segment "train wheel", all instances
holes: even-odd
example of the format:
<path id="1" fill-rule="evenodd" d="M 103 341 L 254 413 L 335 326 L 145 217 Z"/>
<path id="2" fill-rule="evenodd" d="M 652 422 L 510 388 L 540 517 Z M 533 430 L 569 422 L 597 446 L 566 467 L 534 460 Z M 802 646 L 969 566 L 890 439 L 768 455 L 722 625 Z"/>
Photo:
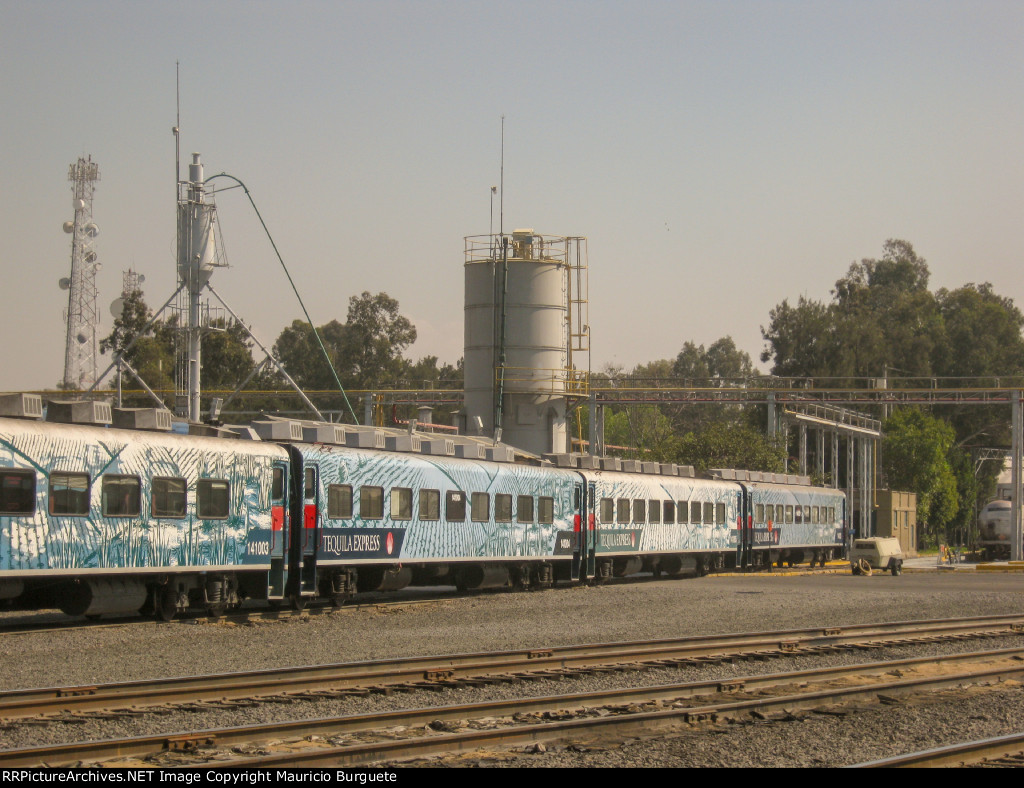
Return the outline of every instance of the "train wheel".
<path id="1" fill-rule="evenodd" d="M 154 612 L 158 620 L 169 621 L 173 620 L 177 613 L 177 593 L 172 584 L 169 583 L 154 590 Z"/>
<path id="2" fill-rule="evenodd" d="M 307 602 L 307 598 L 302 596 L 301 594 L 296 594 L 289 597 L 289 602 L 292 609 L 297 612 L 305 609 Z"/>

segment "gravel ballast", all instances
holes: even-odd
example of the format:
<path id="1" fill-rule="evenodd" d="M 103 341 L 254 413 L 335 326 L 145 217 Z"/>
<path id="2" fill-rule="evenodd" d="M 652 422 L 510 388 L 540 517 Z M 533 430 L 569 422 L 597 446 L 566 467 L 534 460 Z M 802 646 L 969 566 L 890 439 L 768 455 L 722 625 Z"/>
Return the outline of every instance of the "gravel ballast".
<path id="1" fill-rule="evenodd" d="M 296 665 L 611 641 L 1022 612 L 1023 579 L 1020 575 L 928 574 L 858 578 L 843 574 L 793 577 L 749 576 L 639 582 L 596 587 L 561 588 L 539 593 L 502 593 L 441 601 L 424 606 L 359 610 L 277 622 L 150 625 L 3 636 L 6 666 L 0 678 L 2 689 L 85 684 Z M 997 689 L 928 696 L 927 702 L 888 706 L 868 705 L 843 717 L 824 715 L 784 723 L 736 724 L 625 743 L 430 761 L 422 765 L 663 766 L 843 765 L 957 741 L 1012 732 L 1024 726 L 1024 691 L 1009 681 Z M 229 711 L 208 710 L 43 726 L 15 725 L 0 731 L 1 748 L 338 715 L 530 695 L 563 694 L 591 689 L 712 679 L 903 656 L 970 651 L 1018 644 L 1022 637 L 917 647 L 672 670 L 660 670 L 475 689 L 257 706 Z"/>

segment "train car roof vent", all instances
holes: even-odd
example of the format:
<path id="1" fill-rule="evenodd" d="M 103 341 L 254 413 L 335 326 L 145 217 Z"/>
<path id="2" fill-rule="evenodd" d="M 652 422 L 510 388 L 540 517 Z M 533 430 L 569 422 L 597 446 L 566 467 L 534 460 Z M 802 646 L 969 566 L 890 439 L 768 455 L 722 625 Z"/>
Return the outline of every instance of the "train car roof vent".
<path id="1" fill-rule="evenodd" d="M 385 438 L 385 447 L 388 451 L 407 452 L 419 452 L 421 443 L 421 438 L 408 434 L 403 435 L 387 435 Z"/>
<path id="2" fill-rule="evenodd" d="M 694 466 L 690 465 L 682 465 L 677 467 L 679 476 L 691 478 L 695 478 L 696 475 Z"/>
<path id="3" fill-rule="evenodd" d="M 659 472 L 661 475 L 672 476 L 678 476 L 678 465 L 666 463 L 661 463 L 659 466 Z"/>
<path id="4" fill-rule="evenodd" d="M 509 446 L 500 445 L 496 446 L 490 446 L 485 448 L 485 456 L 487 460 L 498 462 L 505 462 L 509 463 L 514 462 L 515 456 L 514 450 Z"/>
<path id="5" fill-rule="evenodd" d="M 630 473 L 639 473 L 642 469 L 642 463 L 637 460 L 628 459 L 622 461 L 622 471 Z"/>
<path id="6" fill-rule="evenodd" d="M 47 410 L 46 421 L 57 423 L 88 425 L 110 425 L 112 421 L 111 403 L 98 401 L 84 400 L 65 401 L 51 400 L 47 402 Z"/>
<path id="7" fill-rule="evenodd" d="M 600 466 L 602 470 L 609 471 L 622 471 L 622 462 L 620 458 L 610 457 L 604 457 L 600 459 Z"/>
<path id="8" fill-rule="evenodd" d="M 576 455 L 565 453 L 547 453 L 543 455 L 543 459 L 549 462 L 556 467 L 565 468 L 573 468 L 577 467 L 577 459 Z"/>
<path id="9" fill-rule="evenodd" d="M 737 480 L 737 471 L 733 469 L 709 469 L 708 474 L 713 478 L 733 481 Z"/>
<path id="10" fill-rule="evenodd" d="M 598 457 L 591 455 L 581 455 L 578 459 L 578 467 L 582 469 L 586 469 L 595 470 L 600 468 L 600 461 Z"/>
<path id="11" fill-rule="evenodd" d="M 443 456 L 454 456 L 455 452 L 455 445 L 453 440 L 443 439 L 433 439 L 423 440 L 420 447 L 420 452 L 424 454 Z"/>
<path id="12" fill-rule="evenodd" d="M 336 424 L 318 424 L 302 426 L 302 440 L 307 443 L 319 443 L 337 445 L 346 445 L 346 431 L 344 427 Z"/>
<path id="13" fill-rule="evenodd" d="M 475 443 L 455 443 L 454 448 L 455 456 L 468 459 L 483 459 L 483 446 Z"/>
<path id="14" fill-rule="evenodd" d="M 150 408 L 112 408 L 113 426 L 119 428 L 137 430 L 170 432 L 172 427 L 172 413 L 166 409 Z"/>
<path id="15" fill-rule="evenodd" d="M 385 432 L 375 429 L 361 429 L 357 431 L 346 431 L 345 438 L 345 445 L 349 447 L 356 448 L 385 449 Z"/>
<path id="16" fill-rule="evenodd" d="M 302 426 L 299 422 L 283 420 L 276 420 L 272 421 L 253 421 L 252 426 L 263 441 L 294 441 L 299 442 L 303 441 L 303 433 Z"/>
<path id="17" fill-rule="evenodd" d="M 646 474 L 659 474 L 659 463 L 651 462 L 642 462 L 641 464 L 642 472 Z"/>
<path id="18" fill-rule="evenodd" d="M 42 404 L 42 398 L 39 394 L 19 393 L 0 395 L 0 416 L 12 418 L 31 419 L 41 419 L 43 415 Z"/>

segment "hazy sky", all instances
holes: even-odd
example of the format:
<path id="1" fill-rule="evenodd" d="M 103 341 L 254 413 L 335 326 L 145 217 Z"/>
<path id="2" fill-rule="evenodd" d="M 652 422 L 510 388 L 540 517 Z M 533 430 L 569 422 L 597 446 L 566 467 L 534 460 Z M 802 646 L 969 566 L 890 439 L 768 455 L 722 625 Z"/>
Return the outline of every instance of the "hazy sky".
<path id="1" fill-rule="evenodd" d="M 0 390 L 52 387 L 63 375 L 66 294 L 56 283 L 70 271 L 70 240 L 60 226 L 73 215 L 67 169 L 80 155 L 91 155 L 102 172 L 95 199 L 102 336 L 111 329 L 108 305 L 119 293 L 124 268 L 145 273 L 147 302 L 158 307 L 175 289 L 174 175 L 175 62 L 180 60 L 182 155 L 201 151 L 208 175 L 226 171 L 247 183 L 317 324 L 345 318 L 349 296 L 365 291 L 390 293 L 420 332 L 408 355 L 454 362 L 463 352 L 463 236 L 488 233 L 491 186 L 499 183 L 501 116 L 505 115 L 505 228 L 530 227 L 545 234 L 588 237 L 593 369 L 673 357 L 687 339 L 706 345 L 727 334 L 757 362 L 769 310 L 785 298 L 824 298 L 852 261 L 880 255 L 886 238 L 906 238 L 930 264 L 933 289 L 986 281 L 1021 305 L 1024 183 L 1024 2 L 730 0 L 659 2 L 426 2 L 133 2 L 0 0 L 0 211 L 3 217 Z M 212 283 L 268 346 L 301 311 L 243 194 L 235 190 L 217 198 L 230 269 L 217 272 Z"/>

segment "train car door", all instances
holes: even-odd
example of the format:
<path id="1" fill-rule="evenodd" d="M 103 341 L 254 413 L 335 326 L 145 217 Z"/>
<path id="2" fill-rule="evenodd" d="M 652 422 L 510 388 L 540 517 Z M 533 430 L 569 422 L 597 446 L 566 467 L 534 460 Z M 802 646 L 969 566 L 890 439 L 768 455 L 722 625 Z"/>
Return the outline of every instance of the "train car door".
<path id="1" fill-rule="evenodd" d="M 588 578 L 596 577 L 596 519 L 597 505 L 596 486 L 594 482 L 590 482 L 587 488 L 587 503 L 586 507 L 587 515 L 587 568 L 586 573 Z"/>
<path id="2" fill-rule="evenodd" d="M 587 578 L 588 558 L 587 560 L 588 546 L 593 537 L 588 535 L 586 492 L 586 486 L 582 483 L 575 483 L 573 493 L 573 550 L 571 566 L 571 580 L 575 582 Z"/>
<path id="3" fill-rule="evenodd" d="M 741 484 L 741 491 L 737 495 L 737 522 L 738 530 L 736 564 L 737 568 L 749 568 L 752 563 L 753 537 L 754 533 L 753 526 L 753 507 L 751 490 Z"/>
<path id="4" fill-rule="evenodd" d="M 320 511 L 319 504 L 319 466 L 307 463 L 303 468 L 302 501 L 302 521 L 300 547 L 300 593 L 304 596 L 315 596 L 317 589 L 317 572 L 316 555 L 319 536 Z"/>
<path id="5" fill-rule="evenodd" d="M 288 491 L 289 493 L 288 463 L 281 461 L 273 463 L 271 493 L 271 528 L 269 554 L 271 567 L 268 573 L 268 599 L 282 599 L 285 594 L 288 579 L 289 537 L 290 533 Z"/>

